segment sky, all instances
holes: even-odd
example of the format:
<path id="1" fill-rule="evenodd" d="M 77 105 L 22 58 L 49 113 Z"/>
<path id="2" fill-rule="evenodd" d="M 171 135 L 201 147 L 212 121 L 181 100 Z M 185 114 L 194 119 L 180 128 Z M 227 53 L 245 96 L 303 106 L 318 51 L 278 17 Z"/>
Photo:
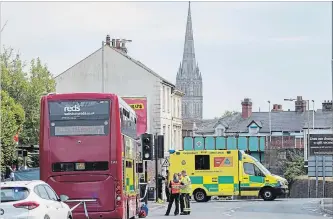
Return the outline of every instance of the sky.
<path id="1" fill-rule="evenodd" d="M 322 101 L 332 99 L 331 55 L 332 45 L 332 15 L 330 2 L 192 2 L 191 6 L 196 58 L 203 78 L 204 118 L 212 118 L 220 116 L 227 110 L 241 111 L 241 102 L 245 97 L 253 99 L 253 111 L 269 111 L 268 102 L 282 104 L 284 110 L 294 109 L 294 103 L 282 100 L 302 95 L 304 99 L 315 100 L 315 109 L 320 108 Z M 175 83 L 177 70 L 182 59 L 188 6 L 188 2 L 3 2 L 2 7 L 2 24 L 8 21 L 2 33 L 2 44 L 7 47 L 11 47 L 20 52 L 22 58 L 28 62 L 30 59 L 40 57 L 43 62 L 47 64 L 51 73 L 56 76 L 98 49 L 108 33 L 113 38 L 125 38 L 133 41 L 127 45 L 129 55 L 141 62 L 169 81 Z"/>

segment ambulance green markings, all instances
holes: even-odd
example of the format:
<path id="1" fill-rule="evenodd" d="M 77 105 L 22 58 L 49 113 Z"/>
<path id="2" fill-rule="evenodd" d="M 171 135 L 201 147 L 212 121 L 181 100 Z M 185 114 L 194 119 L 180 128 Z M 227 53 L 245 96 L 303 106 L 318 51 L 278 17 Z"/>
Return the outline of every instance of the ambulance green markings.
<path id="1" fill-rule="evenodd" d="M 256 197 L 260 196 L 265 200 L 271 201 L 280 196 L 288 192 L 288 183 L 284 178 L 271 174 L 258 160 L 251 156 L 240 150 L 197 150 L 193 151 L 176 151 L 170 152 L 170 163 L 169 172 L 171 175 L 186 170 L 191 179 L 192 187 L 192 194 L 197 202 L 205 202 L 210 200 L 211 196 L 251 196 Z"/>

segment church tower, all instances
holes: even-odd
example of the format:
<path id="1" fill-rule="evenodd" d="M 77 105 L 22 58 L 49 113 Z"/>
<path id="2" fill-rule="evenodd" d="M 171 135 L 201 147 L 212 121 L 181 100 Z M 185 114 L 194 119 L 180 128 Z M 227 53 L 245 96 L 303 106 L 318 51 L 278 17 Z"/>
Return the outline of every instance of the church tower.
<path id="1" fill-rule="evenodd" d="M 177 75 L 176 80 L 176 87 L 180 90 L 185 93 L 182 99 L 182 118 L 185 120 L 199 119 L 200 121 L 203 117 L 203 99 L 202 78 L 195 56 L 194 42 L 192 25 L 191 12 L 191 6 L 189 1 L 189 6 L 188 11 L 185 37 L 183 56 L 182 62 L 180 64 Z"/>

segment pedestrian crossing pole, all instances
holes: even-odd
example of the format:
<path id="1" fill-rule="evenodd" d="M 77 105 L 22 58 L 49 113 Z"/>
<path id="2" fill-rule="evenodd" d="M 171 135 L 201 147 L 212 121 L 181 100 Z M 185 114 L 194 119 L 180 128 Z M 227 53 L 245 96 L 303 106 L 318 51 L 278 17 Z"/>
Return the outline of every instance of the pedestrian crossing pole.
<path id="1" fill-rule="evenodd" d="M 155 188 L 156 196 L 155 198 L 157 203 L 158 201 L 159 190 L 158 185 L 159 187 L 158 182 L 158 148 L 157 133 L 156 134 L 154 137 L 154 153 L 155 157 L 154 155 L 155 161 Z"/>

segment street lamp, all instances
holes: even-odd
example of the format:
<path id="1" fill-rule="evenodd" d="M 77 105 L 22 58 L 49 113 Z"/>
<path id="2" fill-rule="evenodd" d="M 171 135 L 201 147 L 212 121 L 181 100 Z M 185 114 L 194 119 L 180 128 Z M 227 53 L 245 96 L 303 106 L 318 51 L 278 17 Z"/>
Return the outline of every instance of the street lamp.
<path id="1" fill-rule="evenodd" d="M 310 127 L 310 123 L 309 125 L 310 119 L 309 104 L 310 101 L 308 100 L 303 100 L 307 102 L 307 145 L 306 143 L 307 147 L 307 151 L 306 149 L 307 154 L 306 158 L 308 158 L 309 154 L 309 142 L 310 136 L 309 138 L 310 132 L 309 134 Z M 290 98 L 288 99 L 284 99 L 284 101 L 297 101 L 297 99 Z"/>
<path id="2" fill-rule="evenodd" d="M 313 107 L 312 105 L 313 110 L 312 115 L 312 124 L 313 126 L 312 128 L 314 131 L 315 127 L 315 123 L 314 125 L 315 120 L 314 116 L 315 118 L 315 102 L 316 101 L 312 100 L 312 103 Z"/>
<path id="3" fill-rule="evenodd" d="M 272 102 L 268 101 L 269 107 L 269 133 L 270 131 L 269 138 L 269 139 L 271 143 L 271 130 L 272 132 L 271 127 L 271 103 Z"/>

